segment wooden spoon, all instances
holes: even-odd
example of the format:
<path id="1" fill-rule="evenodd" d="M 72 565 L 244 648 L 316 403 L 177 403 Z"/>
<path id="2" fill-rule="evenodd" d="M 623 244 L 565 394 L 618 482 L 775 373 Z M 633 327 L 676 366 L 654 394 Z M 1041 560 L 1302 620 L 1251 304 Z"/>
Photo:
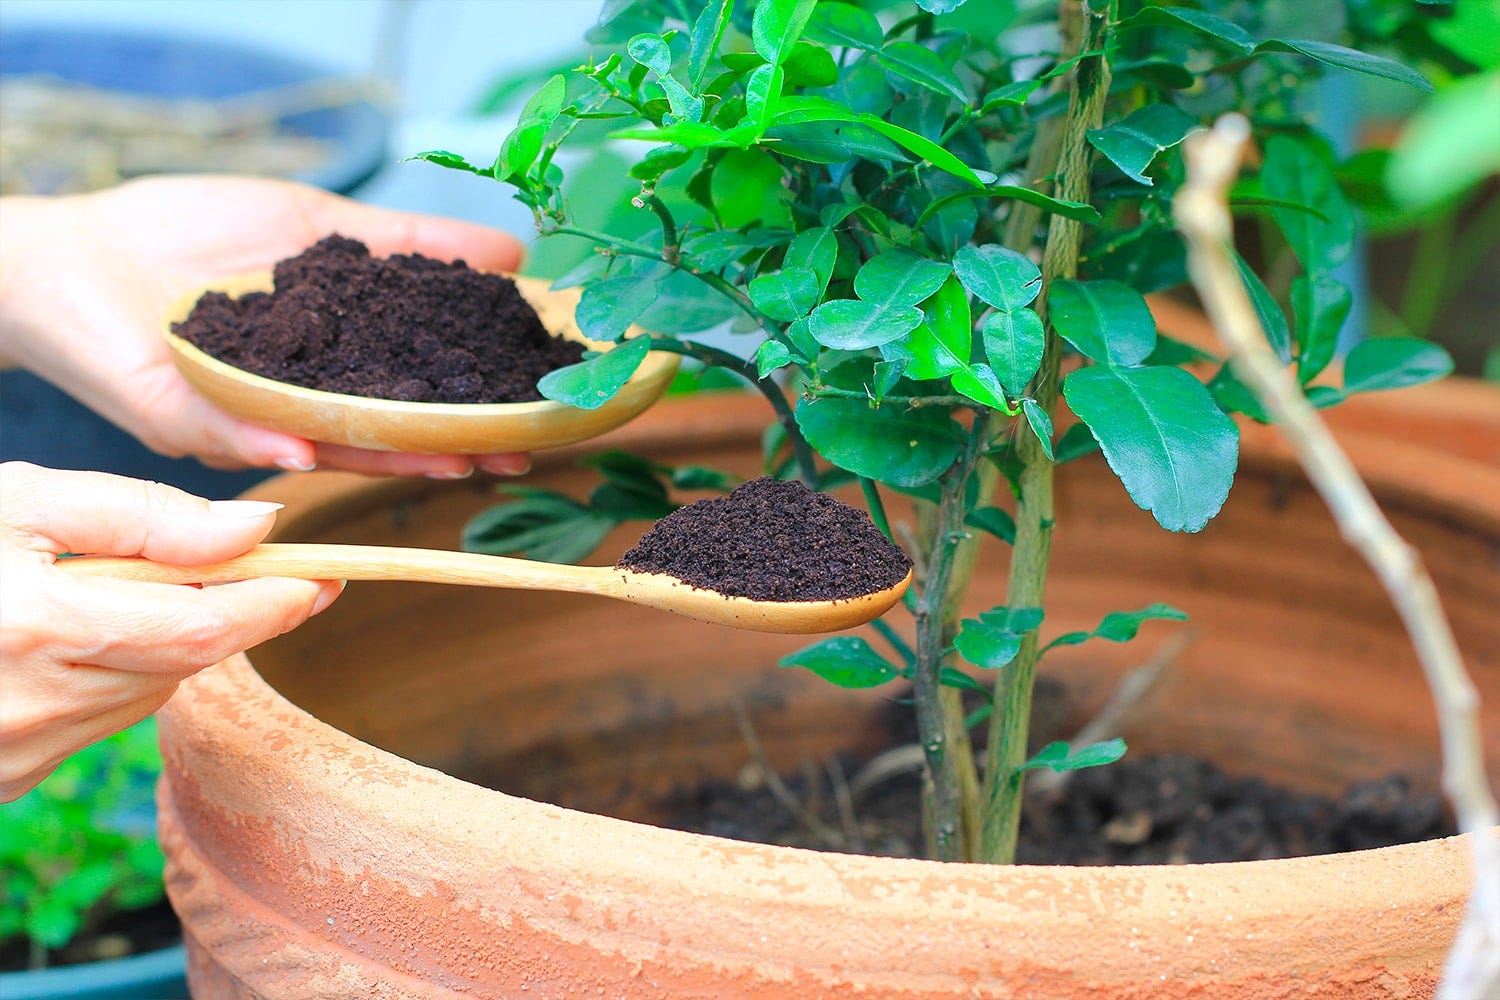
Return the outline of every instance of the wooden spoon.
<path id="1" fill-rule="evenodd" d="M 228 582 L 268 576 L 321 580 L 398 580 L 594 594 L 668 611 L 702 621 L 761 632 L 812 633 L 846 630 L 877 618 L 900 600 L 912 580 L 911 573 L 890 588 L 850 598 L 824 601 L 778 601 L 754 600 L 697 588 L 673 576 L 602 567 L 564 565 L 481 554 L 428 549 L 335 544 L 272 544 L 260 545 L 231 561 L 195 566 L 176 566 L 135 558 L 85 556 L 62 559 L 57 565 L 66 571 L 140 581 L 179 584 Z"/>
<path id="2" fill-rule="evenodd" d="M 589 439 L 627 422 L 655 402 L 671 383 L 681 360 L 674 354 L 652 350 L 620 392 L 595 410 L 585 410 L 554 401 L 484 404 L 424 403 L 369 398 L 305 388 L 250 373 L 212 357 L 171 332 L 172 324 L 186 318 L 204 291 L 219 291 L 234 297 L 273 288 L 270 272 L 230 277 L 178 299 L 167 314 L 163 335 L 177 367 L 190 384 L 219 408 L 250 423 L 313 440 L 375 450 L 438 454 L 478 454 L 538 450 Z M 545 281 L 510 275 L 549 331 L 582 342 L 596 350 L 608 350 L 612 345 L 585 339 L 573 319 L 580 293 L 577 289 L 553 291 Z"/>

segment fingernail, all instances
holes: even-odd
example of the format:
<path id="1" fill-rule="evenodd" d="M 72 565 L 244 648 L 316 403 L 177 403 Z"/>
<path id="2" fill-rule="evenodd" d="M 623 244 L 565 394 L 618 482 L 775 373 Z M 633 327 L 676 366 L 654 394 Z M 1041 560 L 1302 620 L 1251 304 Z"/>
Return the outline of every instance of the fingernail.
<path id="1" fill-rule="evenodd" d="M 316 466 L 316 462 L 304 462 L 300 460 L 289 457 L 282 457 L 274 461 L 275 466 L 286 471 L 305 472 L 310 472 L 315 470 Z"/>
<path id="2" fill-rule="evenodd" d="M 277 502 L 250 500 L 213 500 L 209 502 L 209 511 L 216 516 L 228 518 L 255 518 L 268 516 L 284 508 L 284 504 Z"/>
<path id="3" fill-rule="evenodd" d="M 475 470 L 473 466 L 470 466 L 465 469 L 460 471 L 456 470 L 450 470 L 430 472 L 425 474 L 427 478 L 437 480 L 455 480 L 466 479 L 473 475 Z"/>
<path id="4" fill-rule="evenodd" d="M 316 615 L 331 605 L 341 594 L 348 581 L 331 581 L 322 587 L 315 601 L 311 614 Z"/>
<path id="5" fill-rule="evenodd" d="M 522 475 L 530 471 L 532 463 L 529 455 L 520 454 L 508 456 L 499 456 L 478 459 L 477 465 L 488 473 L 503 475 Z"/>

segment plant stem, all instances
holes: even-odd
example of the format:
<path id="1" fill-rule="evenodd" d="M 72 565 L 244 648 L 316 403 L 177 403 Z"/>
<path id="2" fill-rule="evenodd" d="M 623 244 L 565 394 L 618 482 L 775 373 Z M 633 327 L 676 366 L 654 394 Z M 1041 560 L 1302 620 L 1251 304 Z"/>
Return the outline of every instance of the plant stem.
<path id="1" fill-rule="evenodd" d="M 1034 680 L 1040 655 L 1036 632 L 1027 635 L 1015 659 L 997 676 L 994 709 L 986 755 L 983 829 L 979 858 L 992 863 L 1008 863 L 1014 859 L 1025 774 L 1020 766 L 1026 758 Z M 1021 467 L 1016 517 L 1017 532 L 1012 557 L 1006 603 L 1011 608 L 1041 607 L 1046 582 L 1053 524 L 1053 466 L 1033 434 L 1019 434 L 1015 446 Z M 1060 142 L 1057 197 L 1082 202 L 1089 201 L 1091 152 L 1085 135 L 1100 125 L 1111 73 L 1103 56 L 1096 55 L 1079 60 L 1074 70 L 1069 109 Z M 1075 276 L 1084 227 L 1078 222 L 1055 215 L 1051 221 L 1042 266 L 1042 290 L 1035 307 L 1045 322 L 1050 285 L 1057 279 Z M 1082 0 L 1075 10 L 1082 20 L 1080 52 L 1103 52 L 1112 18 L 1111 4 Z M 1033 385 L 1033 398 L 1050 413 L 1054 409 L 1059 390 L 1060 340 L 1054 332 L 1048 335 L 1042 366 Z"/>
<path id="2" fill-rule="evenodd" d="M 915 608 L 917 661 L 913 671 L 913 691 L 920 743 L 924 754 L 924 808 L 929 855 L 935 859 L 949 861 L 968 860 L 979 832 L 977 773 L 956 691 L 941 686 L 941 669 L 949 649 L 947 629 L 947 604 L 958 545 L 968 535 L 964 523 L 966 487 L 987 441 L 985 419 L 976 417 L 961 458 L 939 479 L 940 498 L 935 511 L 928 507 L 925 534 L 929 550 L 922 591 Z"/>

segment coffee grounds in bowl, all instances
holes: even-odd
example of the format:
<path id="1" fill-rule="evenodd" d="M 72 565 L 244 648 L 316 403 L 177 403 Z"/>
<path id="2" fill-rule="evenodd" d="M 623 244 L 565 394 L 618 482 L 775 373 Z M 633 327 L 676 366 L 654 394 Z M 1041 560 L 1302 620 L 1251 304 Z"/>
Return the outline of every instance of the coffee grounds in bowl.
<path id="1" fill-rule="evenodd" d="M 502 276 L 474 270 L 461 261 L 447 263 L 417 254 L 373 258 L 364 244 L 335 234 L 274 267 L 274 292 L 253 292 L 236 299 L 215 291 L 204 294 L 186 319 L 173 325 L 173 332 L 226 364 L 276 380 L 309 388 L 379 399 L 451 403 L 509 403 L 541 400 L 535 384 L 546 373 L 581 360 L 584 345 L 549 334 L 513 282 Z"/>
<path id="2" fill-rule="evenodd" d="M 900 582 L 912 567 L 907 555 L 876 528 L 868 514 L 797 482 L 766 477 L 746 482 L 725 497 L 703 500 L 683 507 L 657 523 L 616 565 L 634 571 L 672 575 L 699 589 L 766 601 L 813 601 L 846 599 L 886 589 Z"/>

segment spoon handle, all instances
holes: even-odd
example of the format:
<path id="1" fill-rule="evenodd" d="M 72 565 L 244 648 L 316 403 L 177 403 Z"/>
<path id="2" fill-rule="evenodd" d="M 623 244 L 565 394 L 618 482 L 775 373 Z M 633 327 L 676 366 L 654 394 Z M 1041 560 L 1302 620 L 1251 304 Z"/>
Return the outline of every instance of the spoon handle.
<path id="1" fill-rule="evenodd" d="M 608 568 L 571 566 L 473 553 L 416 548 L 331 544 L 261 544 L 236 558 L 217 563 L 189 566 L 171 565 L 134 557 L 82 556 L 60 560 L 57 565 L 66 571 L 136 581 L 178 584 L 219 583 L 274 576 L 316 580 L 400 580 L 521 589 L 557 590 L 590 593 L 602 592 L 614 574 Z"/>

